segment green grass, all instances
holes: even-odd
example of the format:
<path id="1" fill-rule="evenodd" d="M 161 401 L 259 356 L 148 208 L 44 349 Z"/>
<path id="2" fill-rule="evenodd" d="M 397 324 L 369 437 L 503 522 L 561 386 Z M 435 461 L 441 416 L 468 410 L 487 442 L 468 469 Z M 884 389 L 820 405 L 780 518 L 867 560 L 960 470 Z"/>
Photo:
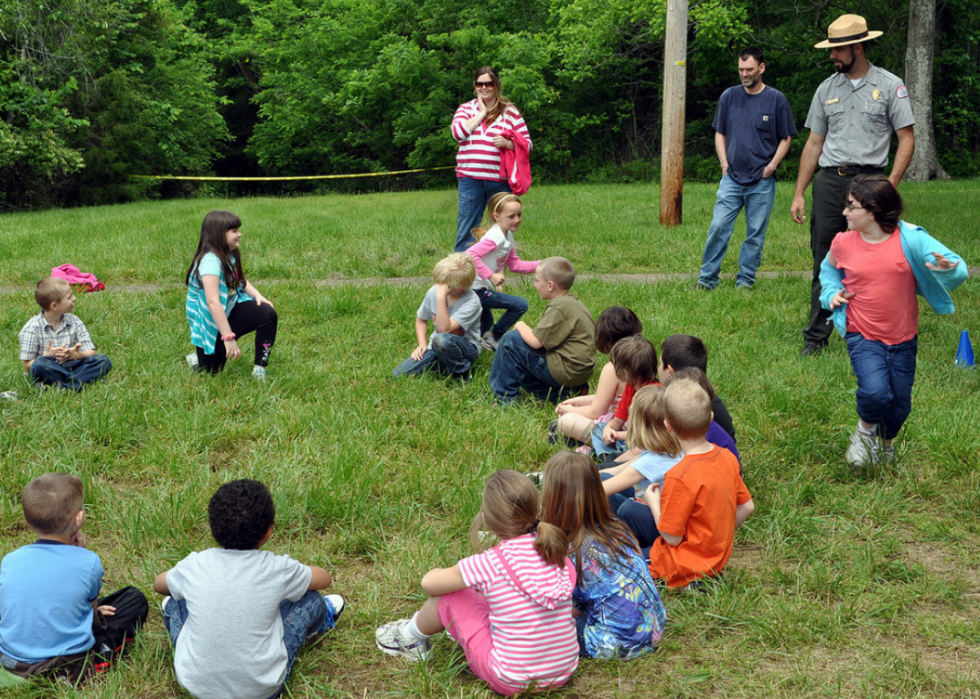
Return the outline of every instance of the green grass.
<path id="1" fill-rule="evenodd" d="M 419 668 L 385 657 L 374 648 L 373 628 L 418 608 L 420 575 L 470 553 L 464 537 L 487 475 L 498 469 L 538 470 L 555 449 L 546 443 L 549 407 L 529 399 L 508 410 L 492 407 L 486 377 L 491 357 L 481 356 L 473 383 L 387 378 L 413 345 L 413 316 L 425 287 L 387 284 L 318 286 L 314 281 L 347 277 L 425 276 L 454 239 L 455 192 L 170 203 L 0 216 L 0 286 L 15 287 L 0 296 L 7 359 L 0 363 L 0 389 L 17 388 L 25 399 L 0 405 L 0 553 L 34 540 L 20 513 L 20 493 L 30 478 L 52 469 L 75 472 L 85 480 L 89 545 L 104 558 L 107 592 L 132 582 L 149 594 L 152 578 L 193 550 L 211 546 L 205 515 L 207 500 L 219 484 L 236 477 L 257 477 L 270 484 L 279 510 L 270 550 L 330 569 L 350 605 L 335 633 L 301 656 L 288 689 L 291 697 L 491 697 L 491 693 L 462 669 L 461 655 L 448 638 L 438 640 L 433 661 Z M 735 419 L 746 482 L 757 504 L 756 514 L 739 531 L 724 585 L 705 595 L 667 594 L 669 621 L 662 646 L 654 656 L 630 663 L 584 661 L 569 688 L 553 694 L 571 697 L 977 697 L 980 684 L 980 474 L 977 469 L 980 377 L 953 364 L 960 329 L 980 339 L 980 289 L 973 278 L 954 293 L 958 314 L 938 317 L 923 305 L 913 413 L 900 439 L 901 468 L 854 476 L 842 457 L 854 417 L 854 380 L 841 341 L 815 361 L 797 360 L 810 286 L 805 275 L 763 279 L 752 293 L 736 293 L 730 276 L 711 295 L 691 290 L 715 188 L 687 187 L 684 226 L 668 230 L 658 225 L 657 190 L 649 186 L 582 186 L 533 189 L 519 240 L 526 258 L 565 253 L 586 273 L 686 272 L 689 277 L 650 284 L 582 280 L 574 290 L 594 312 L 621 303 L 636 309 L 654 343 L 677 331 L 703 336 L 710 351 L 709 373 Z M 192 376 L 182 361 L 189 348 L 182 289 L 81 295 L 76 310 L 115 365 L 108 382 L 75 395 L 32 392 L 23 382 L 15 353 L 17 331 L 35 309 L 29 286 L 52 266 L 70 261 L 110 284 L 177 283 L 190 259 L 204 212 L 229 207 L 245 220 L 246 271 L 280 310 L 280 337 L 266 384 L 251 381 L 248 363 L 233 364 L 219 377 Z M 173 678 L 172 655 L 156 606 L 143 640 L 126 662 L 80 691 L 41 682 L 6 692 L 10 697 L 186 697 Z M 970 211 L 967 182 L 903 186 L 910 216 L 972 263 L 980 259 L 980 225 Z M 804 270 L 809 266 L 806 230 L 788 221 L 789 184 L 780 186 L 762 270 Z M 532 325 L 544 308 L 527 280 L 514 280 L 514 289 L 529 299 Z M 735 251 L 730 251 L 723 271 L 734 272 Z"/>

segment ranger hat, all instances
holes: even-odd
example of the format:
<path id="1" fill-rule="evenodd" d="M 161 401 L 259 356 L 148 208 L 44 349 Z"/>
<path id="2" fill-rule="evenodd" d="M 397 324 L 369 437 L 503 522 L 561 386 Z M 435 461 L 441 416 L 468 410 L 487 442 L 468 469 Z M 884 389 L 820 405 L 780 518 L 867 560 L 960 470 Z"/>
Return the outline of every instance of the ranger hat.
<path id="1" fill-rule="evenodd" d="M 815 44 L 814 48 L 830 48 L 858 43 L 875 39 L 883 35 L 883 31 L 869 31 L 865 19 L 859 15 L 845 14 L 829 25 L 828 32 L 828 39 Z"/>

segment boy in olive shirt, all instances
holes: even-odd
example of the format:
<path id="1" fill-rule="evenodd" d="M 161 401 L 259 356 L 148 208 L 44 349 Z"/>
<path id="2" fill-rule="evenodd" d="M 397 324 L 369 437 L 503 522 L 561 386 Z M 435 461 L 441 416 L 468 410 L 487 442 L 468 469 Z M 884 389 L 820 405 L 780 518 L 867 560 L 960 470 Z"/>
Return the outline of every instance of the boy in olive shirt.
<path id="1" fill-rule="evenodd" d="M 508 404 L 516 400 L 521 388 L 543 400 L 559 401 L 566 399 L 570 394 L 586 389 L 596 363 L 596 350 L 594 340 L 594 323 L 591 313 L 579 299 L 569 291 L 575 280 L 575 270 L 569 260 L 561 257 L 549 257 L 540 263 L 535 273 L 534 285 L 541 299 L 549 301 L 536 328 L 532 328 L 521 321 L 500 340 L 489 375 L 490 385 L 499 404 Z"/>

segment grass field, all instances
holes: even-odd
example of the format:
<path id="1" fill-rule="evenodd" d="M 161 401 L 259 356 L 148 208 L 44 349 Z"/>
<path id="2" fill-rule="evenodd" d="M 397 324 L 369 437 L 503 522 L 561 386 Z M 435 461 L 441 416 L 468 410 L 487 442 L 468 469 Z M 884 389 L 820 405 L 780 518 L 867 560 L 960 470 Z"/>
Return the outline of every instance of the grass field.
<path id="1" fill-rule="evenodd" d="M 279 511 L 270 550 L 330 569 L 350 608 L 327 640 L 302 654 L 287 689 L 289 697 L 493 697 L 468 673 L 450 639 L 439 639 L 432 662 L 419 668 L 384 656 L 374 648 L 374 626 L 411 613 L 422 600 L 418 579 L 431 567 L 449 565 L 470 552 L 464 537 L 488 474 L 503 468 L 537 470 L 556 449 L 545 442 L 550 408 L 531 399 L 507 409 L 493 407 L 486 377 L 492 357 L 482 355 L 470 385 L 433 379 L 391 381 L 388 374 L 413 348 L 413 318 L 425 286 L 341 283 L 363 277 L 426 276 L 455 239 L 455 191 L 348 197 L 186 201 L 1 216 L 0 221 L 0 336 L 5 337 L 0 389 L 17 389 L 24 399 L 0 405 L 0 553 L 33 541 L 20 512 L 20 494 L 30 478 L 52 469 L 77 473 L 86 482 L 87 535 L 106 568 L 105 592 L 134 583 L 152 597 L 151 580 L 191 551 L 212 546 L 204 513 L 217 485 L 236 477 L 256 477 L 270 485 Z M 525 259 L 563 253 L 585 274 L 683 272 L 691 276 L 650 284 L 582 279 L 574 291 L 596 313 L 613 303 L 633 307 L 655 344 L 676 331 L 701 335 L 710 350 L 709 374 L 735 419 L 746 482 L 757 512 L 739 531 L 724 585 L 706 595 L 666 594 L 669 623 L 658 653 L 635 662 L 583 661 L 571 684 L 556 697 L 980 697 L 980 378 L 952 364 L 962 328 L 980 340 L 980 288 L 972 278 L 954 293 L 958 313 L 939 317 L 922 304 L 919 362 L 912 415 L 900 438 L 900 467 L 855 476 L 842 457 L 854 420 L 854 381 L 842 341 L 814 361 L 797 359 L 809 296 L 809 277 L 792 274 L 762 279 L 751 293 L 734 290 L 735 249 L 727 257 L 721 287 L 710 295 L 692 289 L 715 192 L 711 185 L 686 187 L 684 226 L 660 228 L 655 186 L 540 187 L 531 191 L 518 241 Z M 180 285 L 205 212 L 227 207 L 243 217 L 245 271 L 280 311 L 280 334 L 266 384 L 252 381 L 247 362 L 233 364 L 218 378 L 192 375 L 182 360 L 190 348 Z M 29 290 L 51 267 L 68 262 L 95 273 L 110 287 L 161 283 L 159 290 L 81 295 L 76 310 L 115 365 L 108 381 L 76 395 L 30 391 L 16 358 L 16 332 L 37 308 Z M 173 678 L 171 649 L 155 604 L 143 641 L 117 670 L 79 690 L 41 682 L 6 692 L 10 697 L 187 697 Z M 903 184 L 910 221 L 921 224 L 974 265 L 980 258 L 980 236 L 974 182 Z M 807 230 L 789 221 L 790 183 L 779 187 L 762 271 L 803 271 L 810 266 Z M 527 280 L 511 279 L 512 289 L 530 299 L 532 326 L 544 308 Z"/>

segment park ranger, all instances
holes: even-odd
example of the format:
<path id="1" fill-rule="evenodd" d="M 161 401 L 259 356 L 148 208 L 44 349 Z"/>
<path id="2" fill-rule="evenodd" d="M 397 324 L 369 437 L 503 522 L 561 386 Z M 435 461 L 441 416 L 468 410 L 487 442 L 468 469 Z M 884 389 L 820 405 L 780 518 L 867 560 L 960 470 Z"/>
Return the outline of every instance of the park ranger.
<path id="1" fill-rule="evenodd" d="M 804 194 L 812 178 L 813 184 L 810 230 L 814 265 L 809 325 L 803 330 L 804 342 L 800 357 L 818 354 L 826 347 L 831 333 L 830 313 L 820 307 L 819 269 L 834 237 L 848 226 L 843 214 L 846 188 L 856 175 L 864 173 L 884 173 L 893 132 L 897 135 L 898 145 L 888 179 L 897 187 L 911 160 L 914 150 L 914 119 L 907 90 L 901 79 L 869 62 L 865 53 L 866 43 L 884 34 L 880 31 L 868 31 L 865 18 L 847 13 L 829 25 L 828 39 L 815 44 L 815 48 L 828 48 L 837 72 L 819 85 L 812 100 L 805 126 L 811 131 L 802 153 L 791 214 L 796 223 L 801 224 L 806 220 Z"/>

